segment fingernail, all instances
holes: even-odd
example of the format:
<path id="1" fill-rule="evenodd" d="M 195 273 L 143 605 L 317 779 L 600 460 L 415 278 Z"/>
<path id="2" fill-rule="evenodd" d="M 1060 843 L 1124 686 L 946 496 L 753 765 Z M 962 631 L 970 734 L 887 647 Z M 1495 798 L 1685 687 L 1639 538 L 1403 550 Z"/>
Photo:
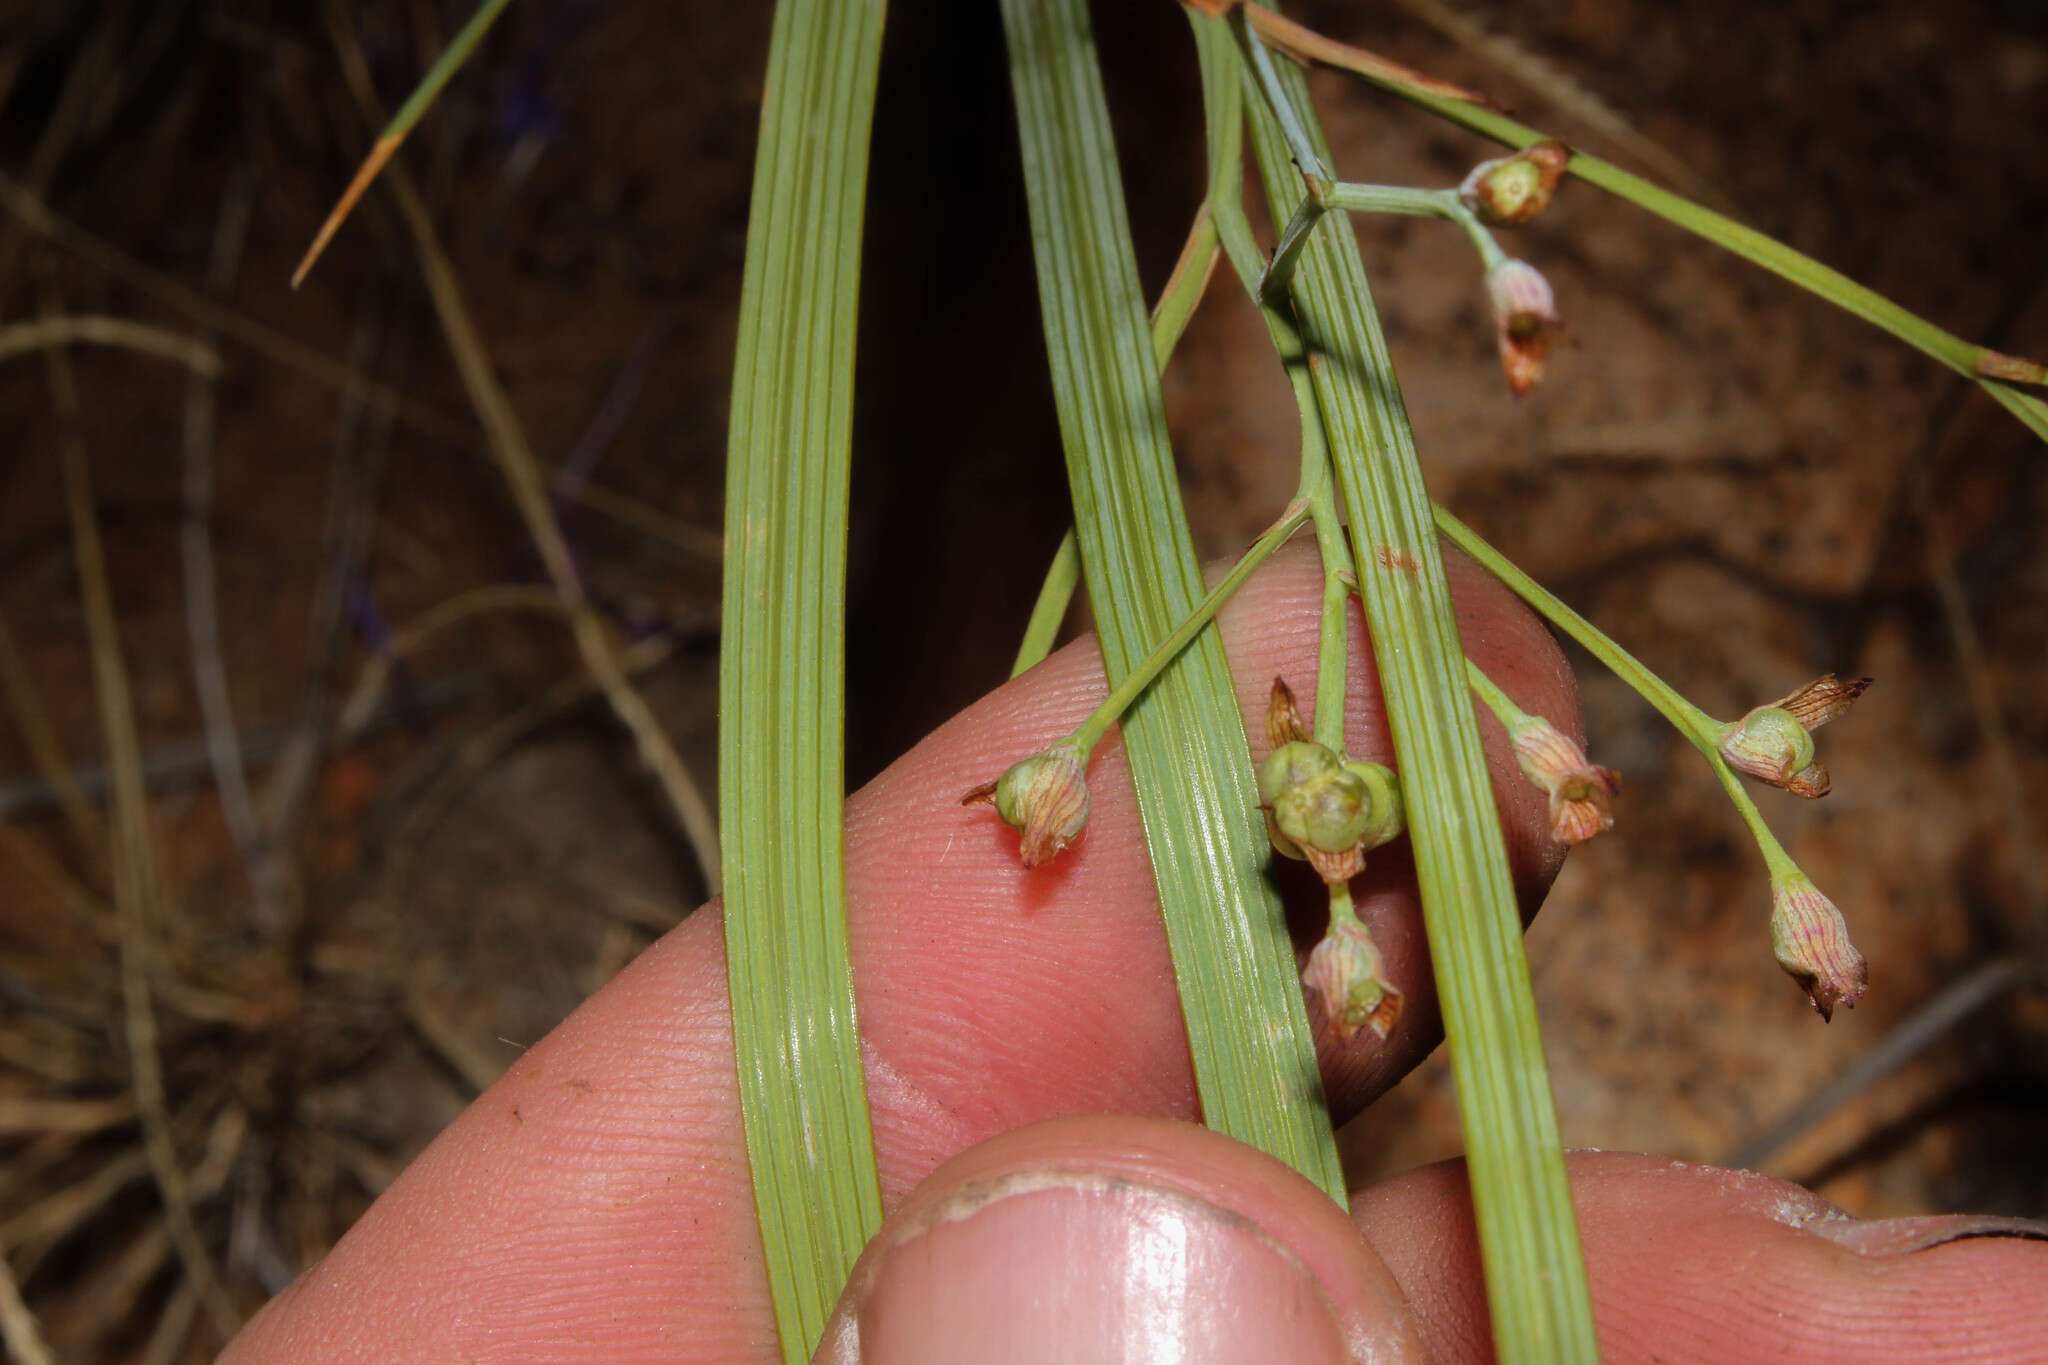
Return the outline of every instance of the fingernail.
<path id="1" fill-rule="evenodd" d="M 1862 1255 L 1879 1257 L 1905 1255 L 1964 1240 L 1979 1238 L 2013 1238 L 2048 1242 L 2048 1223 L 2019 1218 L 1971 1215 L 1943 1215 L 1866 1221 L 1844 1218 L 1808 1223 L 1804 1229 Z"/>
<path id="2" fill-rule="evenodd" d="M 944 1362 L 1246 1361 L 1338 1362 L 1350 1359 L 1337 1318 L 1324 1289 L 1299 1259 L 1247 1218 L 1168 1189 L 1083 1172 L 1024 1172 L 963 1190 L 927 1210 L 888 1247 L 852 1288 L 853 1308 L 839 1319 L 819 1361 L 890 1365 Z"/>

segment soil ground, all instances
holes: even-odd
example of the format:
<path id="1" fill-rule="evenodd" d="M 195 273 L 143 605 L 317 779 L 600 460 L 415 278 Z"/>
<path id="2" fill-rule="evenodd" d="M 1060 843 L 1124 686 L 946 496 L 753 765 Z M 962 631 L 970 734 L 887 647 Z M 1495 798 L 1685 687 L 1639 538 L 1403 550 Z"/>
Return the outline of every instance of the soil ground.
<path id="1" fill-rule="evenodd" d="M 374 190 L 301 292 L 287 276 L 369 139 L 318 5 L 32 5 L 0 37 L 0 170 L 62 219 L 0 215 L 0 330 L 50 311 L 114 317 L 212 339 L 218 382 L 117 345 L 70 349 L 81 406 L 67 417 L 32 351 L 0 367 L 0 617 L 15 656 L 0 733 L 0 1243 L 63 1360 L 209 1358 L 143 1165 L 120 1024 L 102 732 L 60 451 L 75 436 L 90 466 L 164 889 L 152 925 L 168 1115 L 206 1239 L 244 1313 L 316 1256 L 486 1080 L 705 894 L 697 870 L 622 734 L 585 691 L 565 630 L 531 599 L 541 565 L 480 439 L 392 200 Z M 1581 658 L 1592 753 L 1627 776 L 1617 832 L 1573 854 L 1530 937 L 1566 1140 L 1718 1160 L 1838 1074 L 1951 981 L 2041 941 L 2048 728 L 2039 697 L 2048 600 L 2041 448 L 1980 392 L 1875 330 L 1580 184 L 1509 244 L 1553 280 L 1570 330 L 1543 389 L 1518 404 L 1499 380 L 1476 263 L 1455 230 L 1416 220 L 1367 221 L 1361 234 L 1434 495 L 1711 711 L 1732 716 L 1824 671 L 1876 676 L 1872 692 L 1820 741 L 1836 790 L 1817 804 L 1761 793 L 1792 853 L 1844 908 L 1873 969 L 1870 998 L 1824 1028 L 1769 959 L 1763 872 L 1709 774 L 1647 708 Z M 693 772 L 712 781 L 724 417 L 768 6 L 538 0 L 516 5 L 407 150 L 493 365 L 542 464 L 578 473 L 555 501 L 591 597 L 622 640 L 654 657 L 639 679 Z M 1636 154 L 1582 110 L 1594 98 L 1731 211 L 1957 333 L 2022 354 L 2048 355 L 2041 225 L 2048 217 L 2048 12 L 2026 3 L 1473 6 L 1307 4 L 1311 25 L 1498 96 L 1527 120 L 1628 165 Z M 1066 513 L 994 6 L 896 5 L 877 115 L 859 372 L 849 636 L 849 777 L 858 782 L 1001 676 Z M 1862 1215 L 1957 1209 L 2048 1215 L 2048 1007 L 2029 987 L 2007 991 L 1764 1162 Z M 1293 487 L 1293 411 L 1250 311 L 1218 280 L 1165 380 L 1187 499 L 1203 553 L 1227 555 L 1267 524 Z M 1101 7 L 1102 40 L 1147 286 L 1163 281 L 1201 188 L 1193 57 L 1173 5 Z M 1390 99 L 1319 74 L 1313 82 L 1345 179 L 1449 185 L 1489 148 Z M 1450 1083 L 1438 1057 L 1345 1132 L 1359 1174 L 1388 1173 L 1459 1149 Z M 380 1 L 347 8 L 383 100 L 402 98 L 467 5 Z M 266 843 L 241 849 L 208 767 L 195 659 L 224 677 Z M 196 648 L 185 505 L 194 451 L 206 454 L 218 649 Z M 449 601 L 476 606 L 403 658 L 367 726 L 347 710 L 374 659 Z M 337 391 L 335 373 L 403 393 L 404 412 Z M 67 819 L 50 770 L 87 788 Z M 251 881 L 264 865 L 287 869 L 289 895 Z"/>

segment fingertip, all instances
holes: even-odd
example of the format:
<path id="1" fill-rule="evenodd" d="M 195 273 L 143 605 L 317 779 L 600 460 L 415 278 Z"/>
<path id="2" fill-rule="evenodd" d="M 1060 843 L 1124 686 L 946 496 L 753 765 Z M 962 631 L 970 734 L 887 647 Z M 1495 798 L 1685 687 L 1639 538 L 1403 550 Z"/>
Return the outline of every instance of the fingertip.
<path id="1" fill-rule="evenodd" d="M 853 1362 L 1181 1359 L 1188 1360 L 1419 1361 L 1419 1339 L 1391 1278 L 1329 1198 L 1273 1158 L 1194 1125 L 1155 1119 L 1091 1117 L 1050 1121 L 992 1139 L 944 1164 L 893 1213 L 856 1268 L 818 1358 L 841 1365 Z"/>
<path id="2" fill-rule="evenodd" d="M 1792 1359 L 1936 1361 L 2041 1359 L 2039 1344 L 2048 1340 L 2048 1243 L 2036 1227 L 2003 1219 L 1859 1221 L 1798 1186 L 1759 1175 L 1632 1154 L 1572 1153 L 1568 1167 L 1604 1361 Z M 1403 1288 L 1433 1357 L 1459 1360 L 1483 1355 L 1488 1345 L 1487 1308 L 1463 1164 L 1452 1161 L 1409 1173 L 1354 1197 L 1353 1217 Z"/>

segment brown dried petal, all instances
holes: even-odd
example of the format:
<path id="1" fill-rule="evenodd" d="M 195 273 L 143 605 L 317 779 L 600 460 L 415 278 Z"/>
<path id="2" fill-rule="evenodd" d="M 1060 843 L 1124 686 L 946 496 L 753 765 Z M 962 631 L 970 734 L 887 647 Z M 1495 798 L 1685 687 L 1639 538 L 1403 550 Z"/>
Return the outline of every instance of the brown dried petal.
<path id="1" fill-rule="evenodd" d="M 1355 845 L 1341 852 L 1329 853 L 1308 844 L 1297 844 L 1298 849 L 1326 884 L 1337 884 L 1359 875 L 1365 867 L 1365 854 L 1362 847 Z"/>
<path id="2" fill-rule="evenodd" d="M 1823 675 L 1773 705 L 1789 712 L 1810 732 L 1843 714 L 1850 706 L 1874 681 L 1869 676 L 1843 682 L 1832 673 Z"/>
<path id="3" fill-rule="evenodd" d="M 1289 742 L 1309 740 L 1311 733 L 1300 712 L 1294 696 L 1282 678 L 1275 676 L 1266 721 L 1266 731 L 1269 747 L 1276 749 Z"/>
<path id="4" fill-rule="evenodd" d="M 1816 799 L 1826 796 L 1831 789 L 1831 778 L 1825 766 L 1816 761 L 1783 781 L 1782 786 L 1784 790 L 1806 799 Z"/>

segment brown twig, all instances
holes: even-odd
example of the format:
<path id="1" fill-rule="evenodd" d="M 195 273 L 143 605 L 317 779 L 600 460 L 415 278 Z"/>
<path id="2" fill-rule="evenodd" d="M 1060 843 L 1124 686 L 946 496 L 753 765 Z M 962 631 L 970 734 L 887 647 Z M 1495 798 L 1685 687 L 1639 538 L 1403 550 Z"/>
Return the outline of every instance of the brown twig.
<path id="1" fill-rule="evenodd" d="M 0 361 L 45 349 L 80 343 L 110 346 L 174 361 L 209 379 L 217 377 L 222 366 L 218 352 L 203 342 L 164 329 L 111 316 L 80 314 L 45 318 L 0 327 Z"/>
<path id="2" fill-rule="evenodd" d="M 473 1093 L 480 1093 L 496 1080 L 508 1063 L 487 1055 L 470 1041 L 436 1004 L 431 990 L 423 983 L 416 981 L 407 985 L 403 993 L 404 1016 L 414 1032 L 441 1061 L 463 1080 Z"/>
<path id="3" fill-rule="evenodd" d="M 31 154 L 24 176 L 26 192 L 39 197 L 47 188 L 78 133 L 111 65 L 124 14 L 117 10 L 103 16 L 66 73 L 65 84 Z M 25 240 L 22 225 L 10 224 L 0 228 L 0 293 L 12 279 Z"/>
<path id="4" fill-rule="evenodd" d="M 388 416 L 345 395 L 337 434 L 325 528 L 318 561 L 320 570 L 312 602 L 308 656 L 297 716 L 273 766 L 263 803 L 264 836 L 273 848 L 290 848 L 311 792 L 332 719 L 332 675 L 340 657 L 348 586 L 359 578 L 367 553 L 390 427 Z M 351 347 L 351 367 L 365 371 L 372 365 L 386 327 L 380 310 L 373 310 L 358 321 Z M 288 921 L 297 921 L 297 888 L 287 883 Z M 274 932 L 286 932 L 290 924 L 282 922 Z M 290 864 L 280 859 L 280 869 L 289 872 Z"/>
<path id="5" fill-rule="evenodd" d="M 392 668 L 414 654 L 439 633 L 475 616 L 505 611 L 531 611 L 559 617 L 563 612 L 559 597 L 547 588 L 500 584 L 471 590 L 452 596 L 394 631 L 383 649 L 366 662 L 341 709 L 340 730 L 345 737 L 355 734 L 365 725 L 381 701 Z"/>
<path id="6" fill-rule="evenodd" d="M 426 207 L 403 166 L 393 164 L 385 181 L 398 203 L 456 365 L 518 509 L 570 621 L 579 656 L 667 797 L 713 893 L 721 878 L 716 824 L 710 806 L 654 715 L 621 668 L 599 618 L 589 604 L 546 493 L 545 482 L 516 415 L 496 377 Z M 334 43 L 353 93 L 373 126 L 382 126 L 383 118 L 349 19 L 337 0 L 328 0 L 325 9 Z"/>
<path id="7" fill-rule="evenodd" d="M 198 1296 L 189 1282 L 184 1282 L 173 1291 L 137 1361 L 137 1365 L 173 1365 L 182 1358 L 197 1314 Z"/>
<path id="8" fill-rule="evenodd" d="M 59 1132 L 70 1134 L 89 1134 L 132 1121 L 137 1113 L 135 1098 L 130 1095 L 93 1099 L 37 1098 L 12 1096 L 0 1097 L 0 1136 L 11 1137 L 27 1133 Z"/>
<path id="9" fill-rule="evenodd" d="M 140 1112 L 148 1160 L 181 1261 L 217 1329 L 226 1338 L 240 1322 L 193 1222 L 170 1124 L 149 981 L 152 924 L 160 894 L 133 711 L 84 447 L 77 421 L 78 399 L 66 349 L 45 350 L 51 400 L 56 411 L 68 508 L 106 747 L 114 779 L 114 868 L 116 921 L 120 944 L 120 988 L 131 1075 Z M 45 317 L 59 314 L 53 301 L 45 306 Z"/>
<path id="10" fill-rule="evenodd" d="M 0 172 L 0 209 L 72 256 L 104 274 L 119 279 L 183 317 L 206 326 L 314 382 L 389 413 L 412 430 L 467 453 L 488 455 L 478 431 L 236 310 L 214 302 L 181 281 L 154 270 L 51 210 L 37 194 Z M 722 557 L 722 535 L 667 518 L 640 503 L 602 485 L 588 483 L 566 494 L 576 503 L 691 556 L 716 560 Z"/>
<path id="11" fill-rule="evenodd" d="M 0 820 L 0 849 L 24 868 L 53 895 L 59 905 L 94 939 L 107 944 L 115 943 L 116 937 L 111 911 L 34 839 L 4 820 Z"/>
<path id="12" fill-rule="evenodd" d="M 147 1177 L 151 1171 L 148 1156 L 141 1148 L 128 1148 L 102 1164 L 89 1175 L 44 1197 L 0 1224 L 0 1247 L 26 1249 L 34 1261 L 98 1210 L 130 1183 Z"/>
<path id="13" fill-rule="evenodd" d="M 104 274 L 119 279 L 181 315 L 231 337 L 268 358 L 328 388 L 388 410 L 421 434 L 465 448 L 476 442 L 475 430 L 385 385 L 366 378 L 348 366 L 268 326 L 216 302 L 181 281 L 153 269 L 53 212 L 37 192 L 0 172 L 0 204 L 17 222 Z"/>
<path id="14" fill-rule="evenodd" d="M 275 935 L 288 921 L 293 886 L 275 845 L 259 823 L 246 779 L 242 747 L 222 658 L 212 537 L 213 453 L 216 417 L 214 376 L 195 371 L 188 386 L 181 430 L 183 511 L 179 539 L 191 661 L 214 788 L 228 832 L 239 854 L 251 889 L 253 917 L 258 926 Z M 205 286 L 213 297 L 229 296 L 246 239 L 253 201 L 252 185 L 247 175 L 237 175 L 224 196 L 209 257 Z M 192 344 L 206 346 L 214 338 L 203 330 Z"/>
<path id="15" fill-rule="evenodd" d="M 84 853 L 96 860 L 105 853 L 107 833 L 98 815 L 82 793 L 35 683 L 19 652 L 4 619 L 0 617 L 0 684 L 40 775 L 73 830 Z"/>
<path id="16" fill-rule="evenodd" d="M 589 699 L 599 690 L 586 671 L 552 687 L 548 692 L 465 740 L 404 815 L 390 839 L 391 849 L 378 875 L 370 899 L 386 906 L 396 903 L 396 889 L 404 884 L 430 833 L 469 782 L 494 764 L 533 731 Z M 631 646 L 621 658 L 621 668 L 629 674 L 637 674 L 665 660 L 675 647 L 672 641 L 657 637 Z M 405 981 L 403 972 L 385 972 L 391 981 Z"/>
<path id="17" fill-rule="evenodd" d="M 22 1297 L 19 1285 L 4 1257 L 0 1257 L 0 1341 L 4 1341 L 10 1355 L 20 1365 L 54 1365 L 55 1359 L 43 1338 L 38 1323 Z"/>
<path id="18" fill-rule="evenodd" d="M 93 1045 L 100 1041 L 55 1019 L 16 1018 L 8 1029 L 0 1030 L 0 1061 L 62 1087 L 88 1087 L 111 1083 L 118 1077 L 110 1067 L 95 1064 L 100 1049 Z M 20 1171 L 19 1152 L 14 1163 L 4 1170 L 0 1191 Z M 109 913 L 107 942 L 114 942 Z"/>

